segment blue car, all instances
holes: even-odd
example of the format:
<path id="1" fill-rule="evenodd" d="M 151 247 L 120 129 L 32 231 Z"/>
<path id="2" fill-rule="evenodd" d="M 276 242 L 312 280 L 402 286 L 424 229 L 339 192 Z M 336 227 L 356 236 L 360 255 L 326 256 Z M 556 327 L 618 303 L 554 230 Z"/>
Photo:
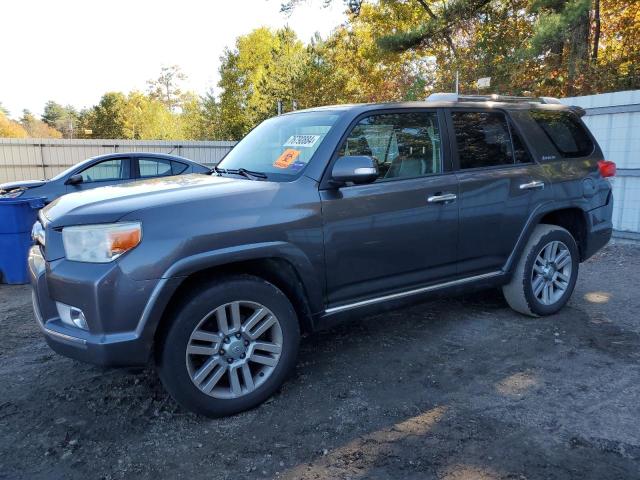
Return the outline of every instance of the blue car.
<path id="1" fill-rule="evenodd" d="M 65 170 L 49 180 L 35 180 L 11 182 L 0 184 L 0 198 L 17 198 L 44 197 L 46 204 L 65 194 L 110 185 L 122 184 L 137 180 L 193 173 L 207 174 L 211 171 L 208 167 L 178 156 L 163 154 L 137 152 L 135 153 L 118 153 L 102 155 L 90 158 Z"/>

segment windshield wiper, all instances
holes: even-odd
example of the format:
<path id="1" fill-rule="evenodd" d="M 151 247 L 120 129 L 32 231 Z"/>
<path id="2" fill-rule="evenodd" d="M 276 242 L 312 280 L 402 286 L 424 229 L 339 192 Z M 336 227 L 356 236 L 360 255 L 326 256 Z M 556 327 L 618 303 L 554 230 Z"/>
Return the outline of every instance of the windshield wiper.
<path id="1" fill-rule="evenodd" d="M 262 172 L 249 170 L 244 168 L 239 168 L 236 172 L 248 178 L 254 178 L 263 179 L 263 180 L 268 178 L 266 174 Z"/>
<path id="2" fill-rule="evenodd" d="M 269 178 L 266 174 L 262 172 L 249 170 L 244 168 L 234 169 L 226 169 L 215 166 L 211 171 L 220 174 L 234 174 L 243 176 L 251 180 L 259 179 L 263 180 Z"/>

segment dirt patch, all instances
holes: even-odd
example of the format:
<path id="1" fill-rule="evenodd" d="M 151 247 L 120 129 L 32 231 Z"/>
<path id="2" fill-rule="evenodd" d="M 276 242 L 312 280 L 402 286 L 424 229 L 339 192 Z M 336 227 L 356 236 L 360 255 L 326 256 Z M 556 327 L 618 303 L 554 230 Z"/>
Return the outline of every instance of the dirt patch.
<path id="1" fill-rule="evenodd" d="M 437 301 L 340 326 L 303 340 L 296 374 L 271 401 L 250 412 L 221 420 L 209 420 L 181 410 L 165 393 L 151 369 L 136 372 L 102 369 L 58 356 L 48 349 L 32 317 L 29 288 L 0 286 L 0 478 L 50 479 L 55 478 L 156 478 L 417 479 L 608 479 L 640 478 L 640 247 L 612 245 L 582 266 L 577 288 L 569 305 L 554 318 L 530 319 L 510 311 L 497 290 Z"/>

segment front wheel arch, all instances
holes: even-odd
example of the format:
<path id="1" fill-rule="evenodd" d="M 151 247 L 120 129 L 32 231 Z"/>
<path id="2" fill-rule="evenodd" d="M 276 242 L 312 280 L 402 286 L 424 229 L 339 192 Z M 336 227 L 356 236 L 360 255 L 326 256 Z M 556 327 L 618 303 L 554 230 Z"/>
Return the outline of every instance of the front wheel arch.
<path id="1" fill-rule="evenodd" d="M 286 260 L 278 257 L 263 258 L 231 263 L 203 269 L 195 272 L 183 279 L 179 286 L 174 290 L 163 311 L 153 335 L 155 345 L 160 337 L 169 326 L 176 310 L 180 306 L 182 298 L 189 292 L 200 287 L 204 283 L 234 275 L 251 275 L 271 283 L 283 292 L 292 304 L 299 319 L 301 332 L 310 333 L 315 329 L 312 312 L 312 305 L 309 299 L 307 288 L 294 266 Z"/>
<path id="2" fill-rule="evenodd" d="M 257 406 L 271 396 L 290 375 L 295 367 L 300 335 L 299 324 L 293 307 L 286 297 L 277 287 L 261 278 L 244 274 L 221 276 L 218 281 L 209 281 L 185 294 L 173 312 L 174 319 L 159 337 L 154 357 L 159 375 L 165 387 L 176 401 L 190 410 L 211 417 L 231 415 Z M 268 330 L 260 328 L 259 322 L 265 319 L 264 315 L 251 317 L 251 312 L 242 316 L 239 305 L 235 314 L 223 315 L 221 321 L 226 327 L 219 332 L 209 326 L 201 327 L 204 321 L 216 323 L 216 319 L 211 313 L 235 304 L 251 304 L 256 301 L 261 313 L 265 309 L 275 318 L 264 320 L 276 325 L 280 332 L 279 341 L 274 338 L 264 340 L 259 336 Z M 240 380 L 236 382 L 238 389 L 234 388 L 230 377 L 233 370 L 238 375 L 239 364 L 251 362 L 253 358 L 260 368 L 265 364 L 273 367 L 261 385 L 255 372 L 247 371 L 252 380 L 241 389 Z M 214 395 L 210 390 L 227 374 L 228 384 L 221 389 L 226 392 L 233 388 L 234 395 Z M 268 346 L 280 345 L 279 350 L 261 349 L 255 360 L 250 346 L 243 351 L 252 341 Z M 194 369 L 190 362 L 193 356 L 205 359 Z M 264 361 L 269 354 L 264 352 L 275 352 L 270 364 Z M 247 330 L 240 329 L 240 317 Z M 241 351 L 234 351 L 240 343 Z M 231 318 L 238 318 L 238 322 L 232 322 Z M 216 372 L 209 365 L 217 366 Z M 223 344 L 223 336 L 228 336 Z M 194 337 L 197 343 L 191 343 Z"/>

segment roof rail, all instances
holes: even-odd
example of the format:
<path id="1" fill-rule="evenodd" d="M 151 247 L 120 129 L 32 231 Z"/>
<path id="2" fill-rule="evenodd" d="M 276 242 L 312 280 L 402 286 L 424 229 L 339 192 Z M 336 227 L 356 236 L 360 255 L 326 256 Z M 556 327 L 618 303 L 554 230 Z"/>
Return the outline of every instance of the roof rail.
<path id="1" fill-rule="evenodd" d="M 447 101 L 456 102 L 460 101 L 469 102 L 482 102 L 489 101 L 515 103 L 519 102 L 549 104 L 558 104 L 562 103 L 556 98 L 552 97 L 539 97 L 511 96 L 494 94 L 486 95 L 464 95 L 453 93 L 438 92 L 430 94 L 425 101 L 431 102 L 440 101 Z"/>

